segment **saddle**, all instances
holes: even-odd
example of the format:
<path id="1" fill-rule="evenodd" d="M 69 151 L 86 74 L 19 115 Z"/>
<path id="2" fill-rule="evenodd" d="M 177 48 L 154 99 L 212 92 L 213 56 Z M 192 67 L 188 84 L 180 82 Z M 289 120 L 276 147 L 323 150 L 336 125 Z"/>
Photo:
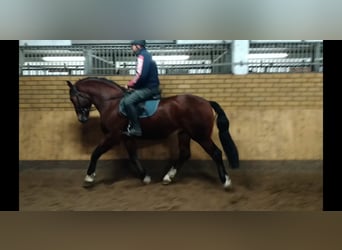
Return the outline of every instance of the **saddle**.
<path id="1" fill-rule="evenodd" d="M 152 116 L 157 110 L 161 98 L 161 94 L 155 94 L 151 99 L 138 103 L 137 108 L 139 118 L 144 118 Z M 123 99 L 122 99 L 119 104 L 119 111 L 122 115 L 127 116 L 124 105 L 123 104 Z"/>

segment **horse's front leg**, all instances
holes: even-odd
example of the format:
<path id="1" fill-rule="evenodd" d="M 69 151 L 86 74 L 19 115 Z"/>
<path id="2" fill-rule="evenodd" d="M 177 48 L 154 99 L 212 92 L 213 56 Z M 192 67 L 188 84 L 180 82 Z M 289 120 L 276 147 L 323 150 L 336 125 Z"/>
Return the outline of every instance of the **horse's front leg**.
<path id="1" fill-rule="evenodd" d="M 90 162 L 88 167 L 87 174 L 84 180 L 87 185 L 92 184 L 94 183 L 96 174 L 95 175 L 96 167 L 97 163 L 99 158 L 116 144 L 120 143 L 119 142 L 119 140 L 108 136 L 95 148 L 91 155 Z"/>
<path id="2" fill-rule="evenodd" d="M 138 172 L 139 177 L 142 181 L 145 184 L 149 184 L 151 181 L 151 177 L 147 174 L 145 169 L 141 164 L 138 158 L 136 140 L 132 138 L 127 138 L 129 139 L 124 140 L 124 143 L 126 148 L 129 155 L 130 162 L 132 163 Z"/>

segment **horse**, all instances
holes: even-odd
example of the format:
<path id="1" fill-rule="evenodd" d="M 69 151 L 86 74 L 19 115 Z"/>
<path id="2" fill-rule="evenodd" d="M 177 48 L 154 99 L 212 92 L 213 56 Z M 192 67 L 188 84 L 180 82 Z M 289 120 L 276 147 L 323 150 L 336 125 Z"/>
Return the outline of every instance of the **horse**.
<path id="1" fill-rule="evenodd" d="M 145 184 L 151 183 L 151 178 L 143 167 L 138 158 L 137 140 L 159 140 L 164 139 L 176 132 L 178 136 L 179 155 L 163 178 L 162 184 L 170 184 L 174 179 L 181 166 L 191 157 L 190 146 L 191 139 L 198 143 L 210 156 L 216 164 L 219 178 L 225 190 L 230 190 L 232 187 L 232 182 L 224 165 L 221 151 L 211 138 L 214 125 L 216 120 L 220 141 L 229 163 L 229 166 L 234 169 L 239 167 L 239 154 L 236 145 L 229 132 L 229 120 L 221 106 L 217 102 L 207 100 L 199 96 L 188 94 L 182 94 L 165 97 L 160 96 L 158 100 L 158 105 L 154 114 L 144 118 L 139 118 L 143 134 L 141 137 L 131 137 L 123 134 L 129 123 L 128 119 L 120 109 L 120 103 L 124 97 L 129 91 L 115 82 L 106 78 L 94 77 L 87 77 L 74 82 L 66 81 L 69 88 L 69 97 L 77 116 L 79 122 L 83 123 L 87 122 L 91 110 L 93 106 L 99 111 L 101 128 L 104 135 L 103 139 L 96 147 L 91 154 L 90 161 L 84 181 L 86 185 L 93 185 L 95 181 L 97 160 L 105 153 L 113 147 L 123 141 L 129 157 L 130 161 L 136 169 L 140 179 Z"/>

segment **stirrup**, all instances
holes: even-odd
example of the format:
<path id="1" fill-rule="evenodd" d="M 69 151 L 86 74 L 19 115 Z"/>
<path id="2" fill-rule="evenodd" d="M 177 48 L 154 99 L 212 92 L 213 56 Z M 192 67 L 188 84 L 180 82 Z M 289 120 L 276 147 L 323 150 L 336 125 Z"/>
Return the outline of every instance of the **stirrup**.
<path id="1" fill-rule="evenodd" d="M 127 129 L 127 131 L 123 131 L 122 134 L 129 136 L 142 136 L 142 132 L 140 130 L 140 132 L 130 128 L 129 126 Z"/>

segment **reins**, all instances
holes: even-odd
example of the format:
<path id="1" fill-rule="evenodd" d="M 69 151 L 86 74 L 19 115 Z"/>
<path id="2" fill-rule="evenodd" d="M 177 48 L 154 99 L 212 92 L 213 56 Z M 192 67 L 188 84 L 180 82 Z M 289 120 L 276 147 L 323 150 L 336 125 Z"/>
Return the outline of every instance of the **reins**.
<path id="1" fill-rule="evenodd" d="M 110 98 L 105 101 L 118 99 L 120 98 L 123 98 L 125 96 L 126 92 L 123 92 L 121 95 L 117 96 L 110 97 Z"/>
<path id="2" fill-rule="evenodd" d="M 119 88 L 122 92 L 118 95 L 113 96 L 106 99 L 103 101 L 109 101 L 123 98 L 128 92 L 128 91 L 116 83 L 107 79 L 103 78 L 94 78 L 94 80 L 95 80 L 111 84 L 113 84 Z M 81 97 L 84 98 L 89 99 L 89 96 L 84 95 L 81 91 L 78 90 L 76 86 L 74 86 L 72 90 L 73 93 L 72 94 L 76 96 L 78 104 L 79 104 L 79 99 L 77 98 Z M 92 107 L 88 110 L 91 111 L 96 110 L 96 107 Z"/>

